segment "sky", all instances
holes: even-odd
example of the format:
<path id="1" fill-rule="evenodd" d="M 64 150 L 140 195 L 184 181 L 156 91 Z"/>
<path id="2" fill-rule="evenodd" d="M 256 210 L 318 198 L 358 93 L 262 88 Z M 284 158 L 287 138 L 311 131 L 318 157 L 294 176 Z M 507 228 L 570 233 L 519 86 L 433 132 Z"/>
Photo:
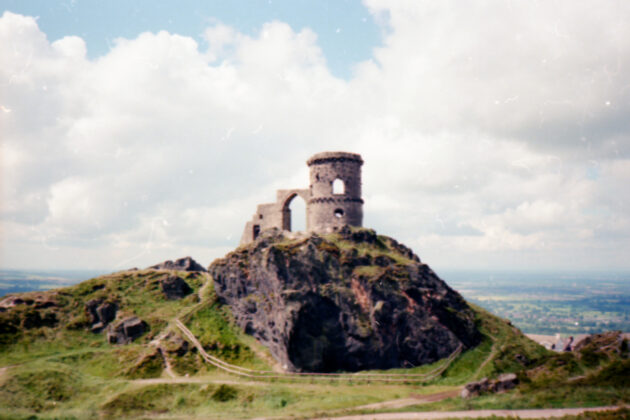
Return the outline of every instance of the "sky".
<path id="1" fill-rule="evenodd" d="M 121 270 L 190 255 L 205 266 L 237 246 L 245 223 L 260 203 L 274 201 L 277 188 L 308 188 L 307 158 L 326 149 L 348 151 L 363 155 L 364 225 L 406 244 L 435 269 L 556 270 L 630 270 L 630 2 L 581 0 L 517 1 L 496 0 L 444 1 L 235 1 L 231 2 L 99 1 L 0 1 L 0 268 Z"/>

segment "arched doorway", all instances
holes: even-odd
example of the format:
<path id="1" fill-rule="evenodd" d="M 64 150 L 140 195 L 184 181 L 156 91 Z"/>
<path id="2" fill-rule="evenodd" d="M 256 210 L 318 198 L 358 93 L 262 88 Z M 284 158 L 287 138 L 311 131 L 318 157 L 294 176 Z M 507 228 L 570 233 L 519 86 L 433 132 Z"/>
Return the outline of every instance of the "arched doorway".
<path id="1" fill-rule="evenodd" d="M 306 231 L 306 204 L 303 198 L 296 193 L 294 193 L 287 198 L 283 206 L 282 217 L 282 226 L 284 230 L 293 231 Z"/>

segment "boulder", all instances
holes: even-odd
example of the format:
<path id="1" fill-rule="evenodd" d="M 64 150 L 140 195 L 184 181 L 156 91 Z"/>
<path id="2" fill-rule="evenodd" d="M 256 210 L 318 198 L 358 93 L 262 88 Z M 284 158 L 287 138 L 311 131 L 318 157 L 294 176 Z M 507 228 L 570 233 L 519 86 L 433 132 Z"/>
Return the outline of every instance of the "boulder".
<path id="1" fill-rule="evenodd" d="M 127 344 L 139 337 L 147 331 L 148 331 L 148 324 L 144 321 L 137 317 L 129 317 L 124 319 L 115 327 L 109 329 L 107 336 L 108 342 L 112 344 Z"/>
<path id="2" fill-rule="evenodd" d="M 492 391 L 495 392 L 503 392 L 515 388 L 518 383 L 518 379 L 516 373 L 506 373 L 502 374 L 494 381 Z"/>
<path id="3" fill-rule="evenodd" d="M 175 355 L 181 357 L 185 355 L 189 350 L 190 346 L 189 343 L 180 336 L 172 333 L 168 333 L 165 337 L 165 351 L 170 355 Z"/>
<path id="4" fill-rule="evenodd" d="M 483 378 L 479 381 L 473 382 L 466 384 L 461 394 L 462 398 L 467 398 L 478 395 L 482 393 L 486 392 L 491 388 L 491 384 L 488 378 Z"/>
<path id="5" fill-rule="evenodd" d="M 90 318 L 91 330 L 93 332 L 100 332 L 104 328 L 112 321 L 116 318 L 117 309 L 117 303 L 104 301 L 100 299 L 92 299 L 86 303 L 86 312 Z"/>
<path id="6" fill-rule="evenodd" d="M 523 366 L 525 366 L 529 365 L 531 361 L 530 361 L 528 357 L 522 354 L 519 353 L 514 356 L 515 361 L 516 361 Z"/>
<path id="7" fill-rule="evenodd" d="M 425 264 L 407 248 L 390 238 L 377 235 L 373 230 L 343 227 L 337 234 L 290 237 L 275 229 L 265 231 L 254 241 L 213 262 L 208 269 L 214 280 L 215 290 L 221 301 L 229 305 L 239 326 L 264 344 L 285 369 L 293 371 L 355 371 L 367 369 L 385 369 L 426 364 L 447 357 L 460 347 L 466 349 L 478 344 L 481 336 L 474 323 L 474 314 L 461 296 L 444 282 Z"/>
<path id="8" fill-rule="evenodd" d="M 195 272 L 197 271 L 204 272 L 207 270 L 190 257 L 184 257 L 174 261 L 168 260 L 158 264 L 149 267 L 149 269 L 162 270 L 169 270 L 184 271 Z"/>
<path id="9" fill-rule="evenodd" d="M 192 293 L 192 290 L 188 284 L 184 280 L 179 277 L 175 276 L 169 276 L 160 281 L 161 288 L 167 300 L 173 300 L 180 299 Z"/>
<path id="10" fill-rule="evenodd" d="M 517 374 L 511 373 L 500 374 L 496 380 L 489 380 L 488 378 L 484 378 L 479 381 L 467 383 L 461 393 L 461 398 L 468 398 L 485 393 L 492 392 L 490 393 L 503 392 L 512 389 L 518 384 Z"/>

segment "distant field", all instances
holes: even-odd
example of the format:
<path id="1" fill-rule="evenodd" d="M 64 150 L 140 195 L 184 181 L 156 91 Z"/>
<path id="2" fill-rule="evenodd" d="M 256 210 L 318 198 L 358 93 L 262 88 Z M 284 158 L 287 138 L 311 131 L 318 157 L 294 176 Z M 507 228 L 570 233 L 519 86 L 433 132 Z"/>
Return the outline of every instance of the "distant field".
<path id="1" fill-rule="evenodd" d="M 479 305 L 499 316 L 509 319 L 524 332 L 530 334 L 547 334 L 552 335 L 558 333 L 566 335 L 589 334 L 612 330 L 630 331 L 630 273 L 609 272 L 605 273 L 561 273 L 493 272 L 467 271 L 446 271 L 438 273 L 452 287 L 459 291 L 466 299 Z"/>
<path id="2" fill-rule="evenodd" d="M 460 292 L 468 300 L 479 305 L 499 316 L 509 319 L 525 333 L 552 335 L 558 333 L 566 335 L 589 334 L 610 330 L 620 330 L 630 333 L 630 273 L 603 272 L 593 273 L 581 273 L 557 272 L 553 273 L 469 271 L 440 271 L 439 275 L 452 287 Z M 12 293 L 51 289 L 74 284 L 105 273 L 101 271 L 81 271 L 77 270 L 55 271 L 32 271 L 0 270 L 0 297 Z"/>
<path id="3" fill-rule="evenodd" d="M 9 294 L 40 290 L 47 290 L 76 284 L 80 282 L 106 273 L 105 271 L 87 270 L 65 270 L 43 271 L 2 270 L 0 270 L 0 297 Z"/>

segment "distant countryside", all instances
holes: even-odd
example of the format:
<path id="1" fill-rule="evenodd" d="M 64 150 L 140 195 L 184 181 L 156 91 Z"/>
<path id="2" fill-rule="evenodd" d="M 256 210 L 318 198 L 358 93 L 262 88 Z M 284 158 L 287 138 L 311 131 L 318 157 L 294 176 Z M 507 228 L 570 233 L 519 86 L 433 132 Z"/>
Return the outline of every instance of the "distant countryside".
<path id="1" fill-rule="evenodd" d="M 443 270 L 436 273 L 468 300 L 510 321 L 527 334 L 564 335 L 591 334 L 611 330 L 630 332 L 630 273 L 564 273 L 560 272 L 550 273 L 465 271 L 453 271 Z M 0 270 L 0 297 L 7 294 L 37 290 L 45 290 L 74 284 L 105 273 L 101 271 L 46 271 L 32 272 L 12 270 Z"/>
<path id="2" fill-rule="evenodd" d="M 525 333 L 550 335 L 558 333 L 564 335 L 591 334 L 609 330 L 619 330 L 630 333 L 630 273 L 542 273 L 508 272 L 500 273 L 457 271 L 437 272 L 450 286 L 457 290 L 468 300 L 486 309 L 499 316 L 510 320 Z"/>

